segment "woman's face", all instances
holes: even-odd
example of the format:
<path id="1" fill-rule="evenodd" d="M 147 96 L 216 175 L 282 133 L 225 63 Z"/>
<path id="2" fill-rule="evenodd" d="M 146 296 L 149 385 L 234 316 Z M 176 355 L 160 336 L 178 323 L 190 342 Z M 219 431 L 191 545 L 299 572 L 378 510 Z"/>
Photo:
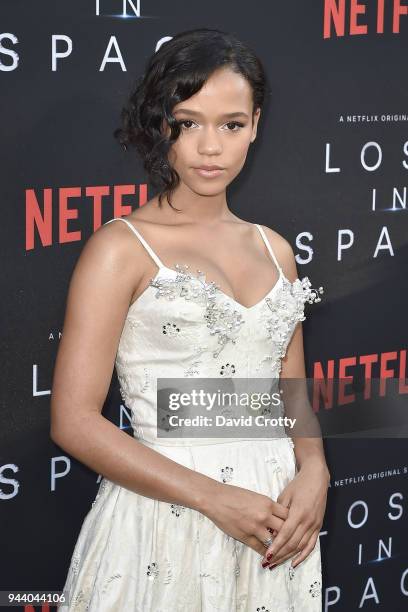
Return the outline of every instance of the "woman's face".
<path id="1" fill-rule="evenodd" d="M 255 140 L 260 112 L 258 108 L 252 121 L 252 110 L 253 106 L 251 86 L 244 77 L 227 68 L 215 71 L 201 89 L 193 96 L 175 105 L 172 114 L 180 124 L 181 134 L 168 153 L 169 162 L 178 173 L 182 182 L 196 194 L 215 195 L 225 190 L 226 186 L 238 175 L 245 162 L 250 143 Z M 222 170 L 212 171 L 198 170 L 204 166 L 219 166 Z M 171 133 L 169 127 L 165 121 L 167 134 Z"/>

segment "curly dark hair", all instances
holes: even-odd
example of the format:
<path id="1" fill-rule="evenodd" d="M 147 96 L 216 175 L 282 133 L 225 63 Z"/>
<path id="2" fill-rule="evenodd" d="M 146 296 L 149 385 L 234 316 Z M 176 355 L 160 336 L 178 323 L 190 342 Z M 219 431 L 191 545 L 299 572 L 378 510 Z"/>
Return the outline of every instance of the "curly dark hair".
<path id="1" fill-rule="evenodd" d="M 233 35 L 216 29 L 200 28 L 181 32 L 162 44 L 160 48 L 151 56 L 146 65 L 144 74 L 138 78 L 127 102 L 121 112 L 121 127 L 114 130 L 114 136 L 125 150 L 132 144 L 142 159 L 146 170 L 152 183 L 160 188 L 159 197 L 159 207 L 165 194 L 168 204 L 175 210 L 171 203 L 170 196 L 179 183 L 181 177 L 169 163 L 167 153 L 180 134 L 180 127 L 171 113 L 173 106 L 197 93 L 216 69 L 227 66 L 244 77 L 251 86 L 253 94 L 253 113 L 264 104 L 266 81 L 265 72 L 261 62 L 253 50 Z M 169 139 L 161 130 L 163 119 L 167 121 L 171 130 Z"/>

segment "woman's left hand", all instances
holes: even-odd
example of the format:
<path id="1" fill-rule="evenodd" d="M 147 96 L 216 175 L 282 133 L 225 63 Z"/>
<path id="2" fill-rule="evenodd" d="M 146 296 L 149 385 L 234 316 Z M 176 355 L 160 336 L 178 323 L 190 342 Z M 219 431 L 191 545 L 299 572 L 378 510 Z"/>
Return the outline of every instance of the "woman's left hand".
<path id="1" fill-rule="evenodd" d="M 292 562 L 293 567 L 301 563 L 314 548 L 323 522 L 327 500 L 327 493 L 330 480 L 330 476 L 326 465 L 319 459 L 312 458 L 303 464 L 295 476 L 281 492 L 276 501 L 289 508 L 288 516 L 274 539 L 273 543 L 269 546 L 262 561 L 263 565 L 267 561 L 271 564 L 282 562 L 301 551 Z M 272 552 L 272 558 L 267 558 Z"/>

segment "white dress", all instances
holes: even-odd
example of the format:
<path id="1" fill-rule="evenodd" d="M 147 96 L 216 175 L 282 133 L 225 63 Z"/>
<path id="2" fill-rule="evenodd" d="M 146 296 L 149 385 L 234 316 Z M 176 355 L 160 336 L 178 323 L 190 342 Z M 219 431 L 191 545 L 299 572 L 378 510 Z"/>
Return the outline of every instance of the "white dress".
<path id="1" fill-rule="evenodd" d="M 254 439 L 248 438 L 159 438 L 157 434 L 156 379 L 160 377 L 206 377 L 217 378 L 240 377 L 279 378 L 281 362 L 298 321 L 304 320 L 304 304 L 321 300 L 307 277 L 290 282 L 284 275 L 261 226 L 256 225 L 279 272 L 278 280 L 265 297 L 251 307 L 245 307 L 224 293 L 201 273 L 193 274 L 177 263 L 175 269 L 166 267 L 132 224 L 123 218 L 115 218 L 125 223 L 147 250 L 160 269 L 141 295 L 129 308 L 118 347 L 115 363 L 123 401 L 130 412 L 134 438 L 181 464 L 227 484 L 231 483 L 271 497 L 274 501 L 297 472 L 291 437 Z M 322 608 L 322 585 L 320 543 L 318 538 L 314 550 L 295 568 L 291 568 L 291 558 L 272 570 L 262 567 L 260 554 L 222 531 L 204 515 L 190 508 L 145 497 L 103 478 L 96 497 L 83 522 L 72 556 L 64 588 L 69 602 L 57 608 L 62 612 L 319 612 Z"/>

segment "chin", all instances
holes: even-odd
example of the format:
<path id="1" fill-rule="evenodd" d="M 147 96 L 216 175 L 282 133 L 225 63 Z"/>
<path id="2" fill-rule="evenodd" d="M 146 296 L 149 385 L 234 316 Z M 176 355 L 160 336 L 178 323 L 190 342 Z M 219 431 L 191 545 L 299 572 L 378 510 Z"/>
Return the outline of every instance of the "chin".
<path id="1" fill-rule="evenodd" d="M 212 185 L 205 186 L 199 185 L 195 185 L 197 186 L 189 186 L 190 188 L 195 194 L 205 196 L 214 196 L 224 192 L 225 190 L 225 185 L 220 186 Z"/>

